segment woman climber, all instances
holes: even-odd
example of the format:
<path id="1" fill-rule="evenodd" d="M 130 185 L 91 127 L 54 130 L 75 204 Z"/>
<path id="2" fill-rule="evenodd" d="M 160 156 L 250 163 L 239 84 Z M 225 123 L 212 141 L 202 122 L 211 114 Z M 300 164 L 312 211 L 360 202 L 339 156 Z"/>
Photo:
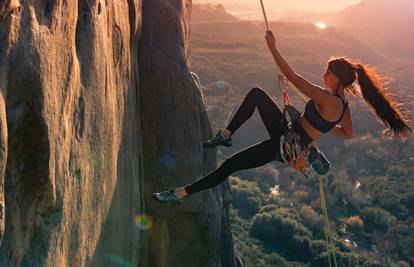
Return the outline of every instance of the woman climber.
<path id="1" fill-rule="evenodd" d="M 256 144 L 234 154 L 228 158 L 216 169 L 207 175 L 190 184 L 180 188 L 172 189 L 153 194 L 154 199 L 163 203 L 178 202 L 182 203 L 182 199 L 189 195 L 218 185 L 233 173 L 240 170 L 258 167 L 266 164 L 274 160 L 283 161 L 285 149 L 281 149 L 280 138 L 290 132 L 296 133 L 299 137 L 298 146 L 305 151 L 313 141 L 319 139 L 322 135 L 329 133 L 341 138 L 352 138 L 352 125 L 351 112 L 345 95 L 345 91 L 355 95 L 361 94 L 365 102 L 373 108 L 377 117 L 395 137 L 404 137 L 413 130 L 407 125 L 407 120 L 398 108 L 398 104 L 388 95 L 382 77 L 368 66 L 355 63 L 346 58 L 334 58 L 329 61 L 326 72 L 323 76 L 325 89 L 313 84 L 303 77 L 295 72 L 278 51 L 273 33 L 267 30 L 265 38 L 268 46 L 278 67 L 287 79 L 304 94 L 310 98 L 305 107 L 304 113 L 289 126 L 282 112 L 278 106 L 265 91 L 256 87 L 249 92 L 227 127 L 213 138 L 204 143 L 204 147 L 210 148 L 218 146 L 232 146 L 232 141 L 231 137 L 243 123 L 248 120 L 257 108 L 269 134 L 271 139 Z M 359 91 L 355 85 L 356 80 L 359 84 Z M 295 168 L 300 170 L 304 166 Z"/>

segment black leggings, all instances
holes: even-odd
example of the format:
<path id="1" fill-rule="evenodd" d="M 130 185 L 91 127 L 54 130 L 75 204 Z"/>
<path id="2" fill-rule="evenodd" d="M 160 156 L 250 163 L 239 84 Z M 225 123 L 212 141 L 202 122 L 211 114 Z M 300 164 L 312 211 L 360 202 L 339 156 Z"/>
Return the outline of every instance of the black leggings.
<path id="1" fill-rule="evenodd" d="M 227 129 L 233 134 L 243 123 L 249 119 L 257 106 L 257 108 L 270 136 L 270 139 L 256 144 L 234 154 L 228 158 L 216 169 L 212 172 L 191 184 L 185 186 L 185 191 L 190 194 L 204 190 L 215 186 L 221 183 L 233 173 L 240 170 L 258 167 L 266 164 L 274 160 L 282 161 L 280 153 L 280 137 L 284 134 L 287 129 L 287 123 L 283 116 L 283 113 L 277 105 L 266 92 L 259 88 L 255 87 L 248 93 L 243 102 L 237 111 Z"/>

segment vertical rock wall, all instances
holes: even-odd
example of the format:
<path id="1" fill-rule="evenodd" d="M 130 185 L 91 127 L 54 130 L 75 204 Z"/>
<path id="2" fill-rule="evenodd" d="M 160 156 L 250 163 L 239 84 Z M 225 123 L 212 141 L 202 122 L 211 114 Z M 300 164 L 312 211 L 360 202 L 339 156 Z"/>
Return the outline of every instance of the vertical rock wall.
<path id="1" fill-rule="evenodd" d="M 228 187 L 219 187 L 191 196 L 184 205 L 171 207 L 154 203 L 149 196 L 152 192 L 162 190 L 169 185 L 185 185 L 215 168 L 215 150 L 202 150 L 201 142 L 212 136 L 199 85 L 189 69 L 189 23 L 191 8 L 191 0 L 152 0 L 144 2 L 144 23 L 141 41 L 141 2 L 137 0 L 55 0 L 0 0 L 0 236 L 2 240 L 0 252 L 0 266 L 224 266 L 234 266 L 231 233 L 222 229 L 228 215 L 223 209 L 223 196 L 228 199 Z M 143 233 L 136 225 L 136 216 L 145 211 L 152 217 L 153 228 Z M 144 192 L 146 205 L 144 210 Z"/>
<path id="2" fill-rule="evenodd" d="M 195 180 L 215 168 L 216 151 L 203 149 L 202 142 L 213 135 L 205 109 L 201 91 L 194 76 L 190 73 L 189 24 L 191 9 L 191 0 L 152 0 L 143 2 L 143 16 L 139 58 L 140 72 L 140 90 L 144 160 L 145 203 L 148 213 L 152 215 L 154 225 L 146 237 L 148 250 L 146 252 L 148 257 L 147 266 L 221 266 L 221 251 L 229 247 L 223 247 L 222 222 L 223 211 L 222 190 L 218 187 L 190 196 L 183 205 L 163 205 L 152 200 L 150 194 L 166 189 L 169 185 L 182 186 Z"/>
<path id="3" fill-rule="evenodd" d="M 111 266 L 120 259 L 126 264 L 137 266 L 143 264 L 141 234 L 134 224 L 134 217 L 142 210 L 141 159 L 138 96 L 138 46 L 140 19 L 140 0 L 92 0 L 56 1 L 40 0 L 32 1 L 0 0 L 0 202 L 5 201 L 5 208 L 0 206 L 3 239 L 0 255 L 0 266 Z"/>

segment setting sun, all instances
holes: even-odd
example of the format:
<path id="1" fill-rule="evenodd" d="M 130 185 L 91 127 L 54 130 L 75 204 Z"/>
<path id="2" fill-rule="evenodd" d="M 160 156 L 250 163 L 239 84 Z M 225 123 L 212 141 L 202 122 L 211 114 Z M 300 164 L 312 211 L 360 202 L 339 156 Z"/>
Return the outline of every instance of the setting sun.
<path id="1" fill-rule="evenodd" d="M 327 27 L 327 25 L 326 24 L 322 22 L 317 22 L 319 23 L 315 23 L 315 26 L 321 29 L 326 29 Z"/>

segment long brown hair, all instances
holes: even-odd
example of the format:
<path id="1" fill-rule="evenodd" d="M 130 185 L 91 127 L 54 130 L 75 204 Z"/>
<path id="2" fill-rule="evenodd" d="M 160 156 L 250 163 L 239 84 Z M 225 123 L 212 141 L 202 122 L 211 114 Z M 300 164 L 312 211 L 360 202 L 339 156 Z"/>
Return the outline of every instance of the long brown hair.
<path id="1" fill-rule="evenodd" d="M 366 103 L 371 106 L 377 117 L 387 128 L 388 131 L 393 135 L 404 139 L 412 130 L 408 125 L 408 117 L 404 114 L 400 108 L 401 104 L 397 102 L 388 89 L 386 81 L 375 69 L 367 65 L 357 63 L 353 63 L 349 58 L 335 58 L 330 60 L 327 68 L 336 75 L 344 87 L 346 91 L 358 96 L 357 91 L 353 85 L 354 80 L 357 79 L 361 89 L 362 96 Z"/>

